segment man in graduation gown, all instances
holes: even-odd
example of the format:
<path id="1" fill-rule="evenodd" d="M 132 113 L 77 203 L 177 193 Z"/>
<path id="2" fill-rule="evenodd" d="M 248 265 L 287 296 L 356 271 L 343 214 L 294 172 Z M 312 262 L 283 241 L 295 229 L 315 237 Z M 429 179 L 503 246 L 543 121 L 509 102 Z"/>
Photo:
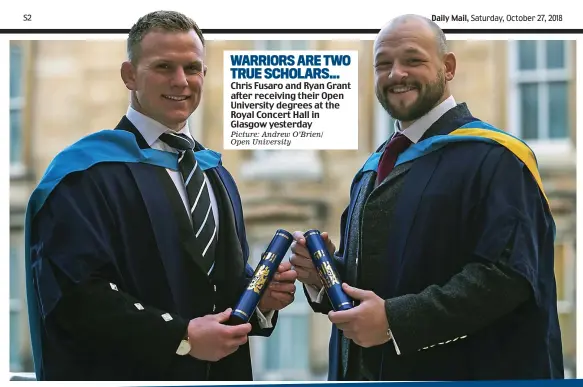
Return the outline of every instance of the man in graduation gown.
<path id="1" fill-rule="evenodd" d="M 289 262 L 281 265 L 274 280 L 279 290 L 268 289 L 248 324 L 229 326 L 230 308 L 236 304 L 254 270 L 247 263 L 249 254 L 239 193 L 230 173 L 221 164 L 219 154 L 205 148 L 191 137 L 187 119 L 199 105 L 206 71 L 204 60 L 204 38 L 193 20 L 174 12 L 155 12 L 142 17 L 131 29 L 128 40 L 128 60 L 121 67 L 122 79 L 131 93 L 131 106 L 114 130 L 105 130 L 86 137 L 66 149 L 55 158 L 32 196 L 27 211 L 26 249 L 27 289 L 35 370 L 38 380 L 253 380 L 248 342 L 248 335 L 270 336 L 277 320 L 277 311 L 293 301 L 295 274 Z"/>
<path id="2" fill-rule="evenodd" d="M 357 174 L 351 187 L 350 204 L 341 217 L 341 238 L 338 252 L 327 234 L 323 233 L 338 268 L 345 292 L 355 300 L 355 307 L 347 311 L 333 311 L 309 258 L 301 232 L 296 233 L 291 260 L 315 311 L 328 314 L 333 327 L 330 343 L 329 380 L 443 380 L 563 378 L 563 364 L 554 273 L 554 224 L 532 152 L 523 142 L 474 117 L 465 103 L 457 104 L 447 85 L 455 76 L 456 62 L 453 54 L 447 52 L 443 32 L 434 24 L 420 16 L 406 15 L 394 20 L 381 30 L 374 44 L 375 85 L 377 97 L 388 113 L 397 120 L 395 134 L 372 155 Z"/>

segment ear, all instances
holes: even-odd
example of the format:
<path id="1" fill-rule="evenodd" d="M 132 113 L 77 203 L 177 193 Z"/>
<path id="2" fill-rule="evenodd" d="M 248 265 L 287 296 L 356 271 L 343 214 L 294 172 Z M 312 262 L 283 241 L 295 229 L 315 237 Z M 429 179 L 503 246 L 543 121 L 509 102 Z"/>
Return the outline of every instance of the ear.
<path id="1" fill-rule="evenodd" d="M 203 75 L 206 76 L 207 71 L 207 67 L 205 64 L 203 67 Z"/>
<path id="2" fill-rule="evenodd" d="M 456 58 L 454 54 L 450 52 L 450 53 L 445 54 L 443 62 L 444 63 L 445 71 L 444 70 L 445 75 L 445 79 L 448 83 L 454 79 L 456 70 Z"/>
<path id="3" fill-rule="evenodd" d="M 121 71 L 121 77 L 127 89 L 132 91 L 136 91 L 136 73 L 134 65 L 130 61 L 126 61 L 122 63 L 120 73 Z"/>

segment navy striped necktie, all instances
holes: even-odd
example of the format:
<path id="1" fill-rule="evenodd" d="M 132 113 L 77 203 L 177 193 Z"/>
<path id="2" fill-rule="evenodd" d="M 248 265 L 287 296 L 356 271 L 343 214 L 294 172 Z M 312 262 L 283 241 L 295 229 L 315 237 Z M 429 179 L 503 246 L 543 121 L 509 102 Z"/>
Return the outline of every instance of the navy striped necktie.
<path id="1" fill-rule="evenodd" d="M 202 259 L 201 265 L 207 273 L 211 271 L 214 261 L 216 244 L 217 242 L 217 230 L 213 214 L 208 186 L 202 170 L 194 155 L 194 141 L 185 135 L 177 133 L 166 132 L 158 138 L 167 144 L 171 147 L 179 151 L 179 167 L 188 196 L 193 228 L 200 251 Z"/>

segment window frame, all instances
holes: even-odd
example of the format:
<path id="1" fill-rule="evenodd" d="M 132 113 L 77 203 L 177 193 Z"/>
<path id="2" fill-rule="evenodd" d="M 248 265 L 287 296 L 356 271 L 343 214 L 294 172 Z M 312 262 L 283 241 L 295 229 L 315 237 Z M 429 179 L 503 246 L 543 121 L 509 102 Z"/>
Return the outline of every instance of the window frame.
<path id="1" fill-rule="evenodd" d="M 27 180 L 31 178 L 32 161 L 30 155 L 32 145 L 30 136 L 31 126 L 31 109 L 30 102 L 32 93 L 31 88 L 33 72 L 33 65 L 37 41 L 20 41 L 14 40 L 9 42 L 10 51 L 16 47 L 20 50 L 21 57 L 20 82 L 20 88 L 21 92 L 19 96 L 13 98 L 9 96 L 10 113 L 14 110 L 20 110 L 21 114 L 21 118 L 20 137 L 21 137 L 20 150 L 21 155 L 20 160 L 14 163 L 10 159 L 10 169 L 9 171 L 11 180 Z M 10 154 L 9 157 L 12 158 L 12 143 L 9 143 Z M 11 52 L 9 52 L 9 65 L 10 67 Z M 10 141 L 12 142 L 12 137 L 10 135 Z M 9 127 L 12 125 L 9 120 Z"/>
<path id="2" fill-rule="evenodd" d="M 322 179 L 324 171 L 320 156 L 318 150 L 294 150 L 272 149 L 253 149 L 250 153 L 250 158 L 245 161 L 241 166 L 241 178 L 245 180 L 281 180 L 282 178 L 292 178 L 298 180 L 309 180 L 316 181 Z M 258 40 L 254 42 L 253 50 L 261 51 L 298 50 L 310 50 L 315 49 L 314 42 L 303 39 L 288 40 Z M 274 42 L 278 44 L 278 49 L 271 49 L 267 48 L 268 42 Z M 304 48 L 293 48 L 293 42 L 300 42 L 304 44 Z"/>
<path id="3" fill-rule="evenodd" d="M 27 344 L 25 338 L 28 334 L 28 326 L 26 322 L 26 301 L 24 279 L 24 229 L 21 227 L 10 227 L 10 246 L 9 265 L 11 266 L 9 271 L 10 291 L 12 293 L 12 286 L 16 287 L 16 295 L 14 294 L 9 294 L 9 362 L 10 372 L 22 372 L 25 362 L 23 350 L 25 344 Z M 14 313 L 16 316 L 17 326 L 14 332 L 11 322 Z M 19 354 L 14 355 L 13 350 Z M 13 269 L 12 265 L 18 265 Z M 15 252 L 13 256 L 13 248 Z M 17 357 L 16 360 L 13 356 Z"/>
<path id="4" fill-rule="evenodd" d="M 25 113 L 27 88 L 26 75 L 28 65 L 27 64 L 28 55 L 26 45 L 21 42 L 14 42 L 10 41 L 9 68 L 10 80 L 12 80 L 13 71 L 12 64 L 12 49 L 18 49 L 21 57 L 21 66 L 18 70 L 18 78 L 20 85 L 20 95 L 13 97 L 9 95 L 9 110 L 11 114 L 14 111 L 19 111 L 21 116 L 20 129 L 19 127 L 20 137 L 20 143 L 19 145 L 20 159 L 14 162 L 12 160 L 12 149 L 13 141 L 11 133 L 10 136 L 10 177 L 20 177 L 26 173 L 26 165 L 25 128 Z M 12 128 L 12 122 L 9 121 L 10 133 Z M 8 87 L 12 89 L 12 83 Z"/>
<path id="5" fill-rule="evenodd" d="M 575 305 L 576 289 L 576 262 L 575 239 L 572 237 L 565 236 L 564 238 L 556 242 L 556 245 L 561 245 L 563 254 L 562 259 L 562 271 L 561 275 L 562 279 L 561 283 L 556 284 L 561 287 L 561 293 L 563 294 L 563 298 L 558 297 L 557 302 L 558 314 L 571 314 L 575 312 L 576 304 Z M 558 269 L 555 262 L 555 270 Z"/>
<path id="6" fill-rule="evenodd" d="M 251 337 L 250 340 L 251 353 L 254 366 L 254 376 L 256 380 L 267 380 L 271 381 L 284 380 L 296 380 L 300 381 L 313 379 L 314 377 L 309 366 L 310 362 L 308 360 L 308 367 L 304 369 L 280 368 L 282 369 L 268 369 L 266 365 L 266 357 L 268 356 L 266 344 L 267 340 L 275 340 L 279 332 L 286 334 L 277 328 L 270 337 Z M 304 316 L 309 327 L 308 332 L 311 330 L 312 321 L 311 316 L 313 312 L 307 302 L 303 302 L 299 298 L 303 296 L 303 291 L 300 284 L 294 302 L 284 309 L 279 311 L 278 324 L 287 316 Z M 254 269 L 259 262 L 261 255 L 267 246 L 272 236 L 268 236 L 256 229 L 257 233 L 247 233 L 254 236 L 248 238 L 250 255 L 249 260 L 250 265 Z M 281 358 L 290 357 L 284 345 L 276 345 L 279 349 Z M 304 355 L 309 358 L 311 356 L 310 339 Z M 289 259 L 290 253 L 288 252 L 284 258 L 284 261 Z"/>
<path id="7" fill-rule="evenodd" d="M 538 101 L 539 105 L 538 114 L 539 127 L 537 129 L 538 138 L 526 140 L 528 144 L 537 155 L 549 155 L 566 154 L 572 152 L 571 131 L 572 122 L 568 124 L 566 137 L 554 139 L 548 138 L 549 127 L 548 123 L 549 117 L 549 87 L 548 83 L 557 81 L 566 82 L 568 88 L 573 80 L 572 69 L 572 60 L 573 56 L 571 40 L 562 40 L 564 44 L 564 69 L 546 69 L 546 42 L 550 40 L 536 40 L 536 68 L 531 70 L 522 70 L 518 69 L 519 61 L 519 44 L 521 40 L 508 41 L 508 132 L 522 139 L 521 127 L 520 98 L 520 85 L 524 83 L 538 83 Z M 569 119 L 571 108 L 568 103 L 566 108 Z"/>

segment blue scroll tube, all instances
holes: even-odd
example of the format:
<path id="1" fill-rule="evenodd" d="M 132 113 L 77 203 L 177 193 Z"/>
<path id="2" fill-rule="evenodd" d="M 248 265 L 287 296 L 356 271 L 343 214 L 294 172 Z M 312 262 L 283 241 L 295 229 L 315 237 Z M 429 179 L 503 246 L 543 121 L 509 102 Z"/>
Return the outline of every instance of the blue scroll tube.
<path id="1" fill-rule="evenodd" d="M 255 311 L 258 304 L 263 294 L 269 285 L 287 251 L 290 247 L 293 241 L 293 235 L 284 229 L 278 229 L 266 250 L 262 255 L 261 259 L 255 270 L 252 278 L 232 312 L 228 324 L 231 325 L 240 325 L 248 322 Z"/>
<path id="2" fill-rule="evenodd" d="M 304 235 L 309 253 L 316 268 L 321 281 L 326 290 L 326 293 L 335 311 L 353 309 L 353 302 L 342 289 L 341 285 L 342 283 L 337 271 L 335 268 L 333 259 L 329 253 L 319 231 L 317 230 L 308 230 Z"/>

